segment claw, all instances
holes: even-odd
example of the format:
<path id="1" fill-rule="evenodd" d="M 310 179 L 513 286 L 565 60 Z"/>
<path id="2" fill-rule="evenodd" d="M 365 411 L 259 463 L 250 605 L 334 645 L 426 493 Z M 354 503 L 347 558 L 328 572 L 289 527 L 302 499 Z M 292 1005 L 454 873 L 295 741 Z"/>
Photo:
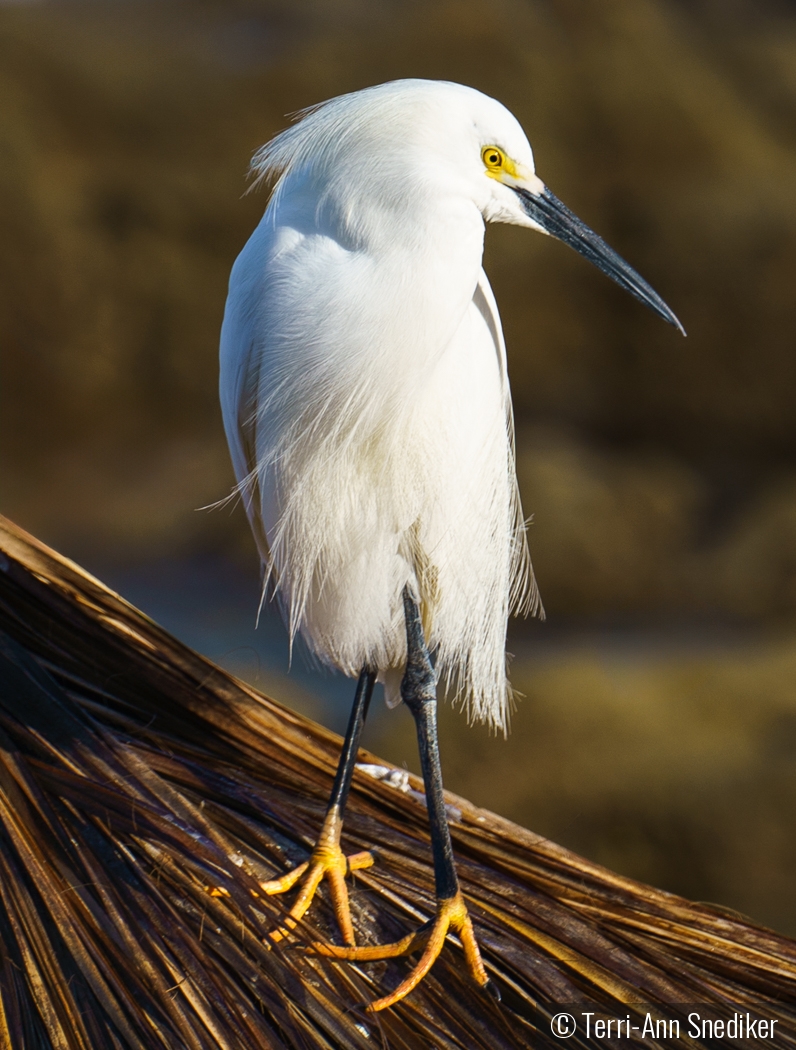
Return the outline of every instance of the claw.
<path id="1" fill-rule="evenodd" d="M 417 964 L 405 980 L 389 995 L 374 1001 L 366 1008 L 370 1012 L 377 1012 L 392 1006 L 411 992 L 430 970 L 440 953 L 449 930 L 458 934 L 462 942 L 468 968 L 476 983 L 486 990 L 490 987 L 490 981 L 483 964 L 470 917 L 462 895 L 459 891 L 454 897 L 437 901 L 437 913 L 435 919 L 427 923 L 414 933 L 393 944 L 364 947 L 342 947 L 315 942 L 312 949 L 318 954 L 342 960 L 357 961 L 373 961 L 396 957 L 424 947 L 424 952 Z"/>
<path id="2" fill-rule="evenodd" d="M 299 879 L 309 867 L 310 862 L 308 861 L 299 865 L 280 878 L 261 883 L 260 884 L 261 889 L 268 895 L 273 895 L 280 894 L 289 890 Z"/>
<path id="3" fill-rule="evenodd" d="M 370 867 L 375 862 L 370 852 L 360 852 L 347 858 L 336 841 L 328 841 L 332 836 L 323 832 L 309 860 L 280 878 L 261 883 L 261 889 L 268 895 L 280 894 L 288 891 L 301 880 L 300 892 L 290 911 L 283 927 L 278 928 L 269 934 L 270 940 L 276 943 L 288 937 L 310 906 L 320 884 L 324 878 L 328 879 L 333 909 L 345 945 L 354 946 L 355 941 L 345 877 L 349 872 Z"/>

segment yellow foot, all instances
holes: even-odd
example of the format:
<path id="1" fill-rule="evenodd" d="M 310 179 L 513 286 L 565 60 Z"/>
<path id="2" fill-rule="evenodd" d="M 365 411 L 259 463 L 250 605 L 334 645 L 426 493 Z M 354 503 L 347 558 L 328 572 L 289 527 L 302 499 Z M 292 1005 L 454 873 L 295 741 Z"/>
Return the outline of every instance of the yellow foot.
<path id="1" fill-rule="evenodd" d="M 346 857 L 337 843 L 323 843 L 323 831 L 321 839 L 308 860 L 282 877 L 260 884 L 264 892 L 269 895 L 281 894 L 289 890 L 301 879 L 301 888 L 284 927 L 273 931 L 269 936 L 272 941 L 278 942 L 287 937 L 307 911 L 323 878 L 328 879 L 333 908 L 345 945 L 355 946 L 355 941 L 345 877 L 351 871 L 367 868 L 373 865 L 374 859 L 370 852 L 362 852 Z"/>
<path id="2" fill-rule="evenodd" d="M 467 908 L 462 895 L 459 891 L 455 897 L 437 900 L 437 916 L 414 933 L 392 944 L 363 947 L 341 947 L 319 943 L 312 945 L 315 952 L 328 957 L 354 961 L 373 961 L 400 956 L 424 947 L 424 952 L 417 964 L 406 979 L 389 995 L 372 1002 L 367 1008 L 369 1012 L 377 1012 L 392 1006 L 409 994 L 427 974 L 440 953 L 449 930 L 459 935 L 464 949 L 466 963 L 473 978 L 484 989 L 491 983 L 484 967 Z"/>

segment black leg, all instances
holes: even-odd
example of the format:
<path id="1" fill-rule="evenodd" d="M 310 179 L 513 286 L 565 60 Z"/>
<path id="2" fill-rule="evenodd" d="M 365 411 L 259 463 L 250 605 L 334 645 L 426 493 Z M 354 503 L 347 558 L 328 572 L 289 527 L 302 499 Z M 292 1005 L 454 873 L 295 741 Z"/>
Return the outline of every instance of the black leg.
<path id="1" fill-rule="evenodd" d="M 314 950 L 324 956 L 348 960 L 369 961 L 396 957 L 423 948 L 423 954 L 409 975 L 393 992 L 371 1003 L 368 1008 L 372 1012 L 381 1011 L 397 1003 L 412 991 L 428 972 L 441 951 L 449 930 L 457 933 L 461 940 L 467 966 L 476 983 L 484 989 L 491 989 L 491 984 L 482 960 L 469 914 L 458 884 L 444 800 L 436 721 L 436 681 L 424 636 L 419 609 L 409 590 L 405 588 L 403 594 L 407 635 L 407 666 L 401 685 L 401 695 L 415 720 L 428 809 L 434 863 L 437 916 L 414 933 L 393 944 L 363 947 L 353 946 L 353 940 L 348 940 L 345 947 L 315 943 Z"/>
<path id="2" fill-rule="evenodd" d="M 439 900 L 447 900 L 455 897 L 459 889 L 444 798 L 437 728 L 437 705 L 435 676 L 425 641 L 419 608 L 407 586 L 403 593 L 407 638 L 407 666 L 401 685 L 401 696 L 414 717 L 417 733 L 420 759 L 426 794 L 434 863 L 436 895 Z"/>
<path id="3" fill-rule="evenodd" d="M 376 674 L 365 667 L 360 674 L 347 730 L 328 806 L 318 839 L 310 859 L 282 877 L 261 884 L 262 889 L 269 894 L 284 893 L 301 880 L 300 892 L 283 926 L 269 934 L 273 941 L 281 941 L 303 916 L 309 906 L 322 879 L 328 880 L 334 910 L 345 945 L 354 946 L 355 940 L 344 876 L 349 872 L 369 867 L 374 863 L 371 852 L 362 852 L 346 858 L 340 846 L 344 812 L 350 788 L 362 731 L 373 691 Z"/>
<path id="4" fill-rule="evenodd" d="M 354 700 L 327 811 L 337 810 L 342 818 L 350 789 L 362 732 L 368 711 L 377 674 L 364 667 L 359 676 Z"/>

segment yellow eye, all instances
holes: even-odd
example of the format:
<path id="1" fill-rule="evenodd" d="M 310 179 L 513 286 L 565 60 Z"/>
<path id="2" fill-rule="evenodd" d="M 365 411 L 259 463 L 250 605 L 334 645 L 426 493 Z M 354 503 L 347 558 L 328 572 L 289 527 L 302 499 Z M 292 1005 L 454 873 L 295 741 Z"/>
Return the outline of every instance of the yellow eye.
<path id="1" fill-rule="evenodd" d="M 487 146 L 482 149 L 481 154 L 482 160 L 484 164 L 489 171 L 500 171 L 505 165 L 506 159 L 502 151 L 497 146 Z"/>

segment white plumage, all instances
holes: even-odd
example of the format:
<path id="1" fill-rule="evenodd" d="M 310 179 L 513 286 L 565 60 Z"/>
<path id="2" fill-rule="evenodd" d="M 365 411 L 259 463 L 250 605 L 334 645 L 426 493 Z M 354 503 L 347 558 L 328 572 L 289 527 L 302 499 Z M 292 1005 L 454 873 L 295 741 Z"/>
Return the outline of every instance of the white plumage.
<path id="1" fill-rule="evenodd" d="M 291 634 L 299 630 L 319 658 L 355 677 L 365 663 L 377 669 L 394 703 L 407 653 L 401 591 L 408 582 L 420 600 L 430 647 L 436 650 L 438 675 L 451 684 L 473 717 L 504 727 L 509 695 L 505 662 L 506 621 L 511 608 L 536 608 L 514 470 L 511 411 L 504 345 L 495 301 L 481 265 L 485 214 L 493 202 L 471 191 L 481 172 L 480 141 L 511 138 L 532 164 L 530 148 L 516 120 L 496 102 L 459 85 L 411 81 L 389 84 L 332 100 L 310 111 L 255 155 L 254 171 L 278 179 L 264 217 L 233 268 L 221 342 L 221 395 L 225 426 L 236 474 L 268 572 L 284 606 Z"/>
<path id="2" fill-rule="evenodd" d="M 505 729 L 510 697 L 504 649 L 509 611 L 539 611 L 516 484 L 506 355 L 497 307 L 481 263 L 485 220 L 517 223 L 560 236 L 586 255 L 598 245 L 598 263 L 621 283 L 629 267 L 612 272 L 614 254 L 555 199 L 535 175 L 532 150 L 517 120 L 501 104 L 472 89 L 449 83 L 413 80 L 390 83 L 331 100 L 313 109 L 255 154 L 253 172 L 276 183 L 263 218 L 233 267 L 221 341 L 221 401 L 234 468 L 271 585 L 276 589 L 293 637 L 299 631 L 318 658 L 355 677 L 366 664 L 378 670 L 390 702 L 396 702 L 407 651 L 401 590 L 407 583 L 420 601 L 428 642 L 436 654 L 436 671 L 475 718 Z M 650 302 L 644 282 L 629 289 Z"/>

